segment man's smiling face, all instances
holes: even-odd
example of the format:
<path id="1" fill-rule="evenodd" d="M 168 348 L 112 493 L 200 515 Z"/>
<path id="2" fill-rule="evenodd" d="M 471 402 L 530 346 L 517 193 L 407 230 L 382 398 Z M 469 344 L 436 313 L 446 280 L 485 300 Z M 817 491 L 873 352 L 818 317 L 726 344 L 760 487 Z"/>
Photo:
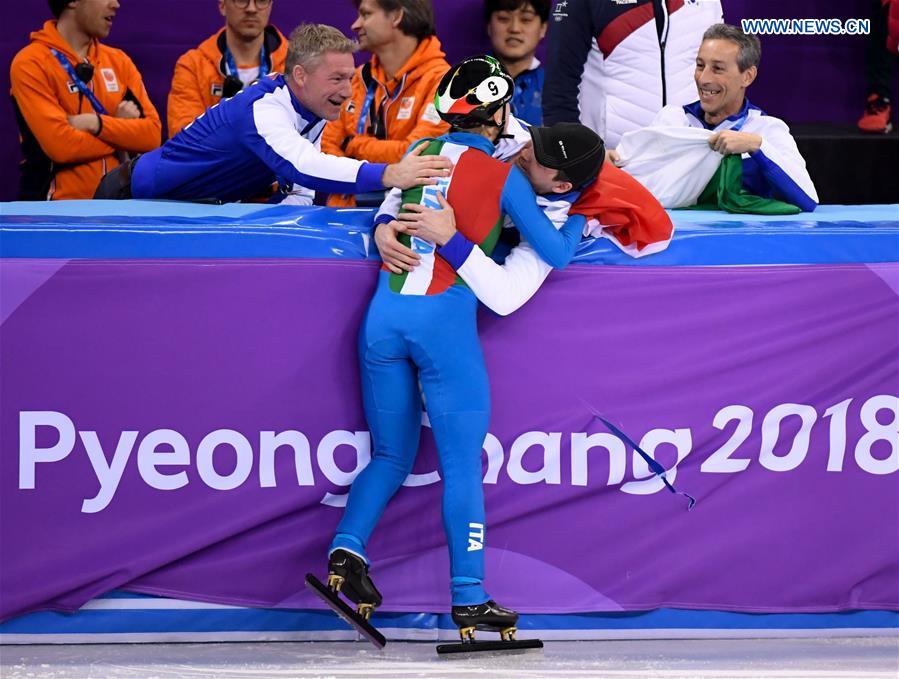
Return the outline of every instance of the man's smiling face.
<path id="1" fill-rule="evenodd" d="M 543 23 L 531 4 L 526 2 L 513 11 L 498 10 L 493 13 L 487 26 L 487 30 L 495 53 L 503 59 L 510 61 L 515 61 L 532 57 L 540 41 L 546 35 L 547 25 Z"/>
<path id="2" fill-rule="evenodd" d="M 394 42 L 398 31 L 397 26 L 401 17 L 402 11 L 385 12 L 376 0 L 361 0 L 358 9 L 358 16 L 351 26 L 351 30 L 355 32 L 361 49 L 369 51 L 375 51 L 379 48 Z"/>
<path id="3" fill-rule="evenodd" d="M 301 88 L 302 94 L 301 99 L 304 106 L 317 116 L 330 121 L 338 118 L 341 107 L 352 94 L 351 83 L 355 68 L 352 54 L 333 52 L 327 52 L 306 67 L 296 66 L 294 76 Z"/>
<path id="4" fill-rule="evenodd" d="M 739 45 L 728 40 L 720 39 L 710 39 L 702 42 L 696 60 L 694 78 L 699 96 L 700 105 L 706 115 L 706 121 L 716 123 L 739 112 L 743 104 L 746 89 L 755 78 L 757 70 L 755 66 L 750 67 L 745 71 L 740 71 L 738 63 Z"/>

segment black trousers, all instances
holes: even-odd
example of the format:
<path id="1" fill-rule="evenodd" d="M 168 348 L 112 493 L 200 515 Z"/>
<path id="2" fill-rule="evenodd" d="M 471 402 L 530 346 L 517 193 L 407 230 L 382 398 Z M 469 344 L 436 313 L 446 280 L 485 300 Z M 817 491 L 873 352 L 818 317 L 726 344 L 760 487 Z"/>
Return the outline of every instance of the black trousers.
<path id="1" fill-rule="evenodd" d="M 866 74 L 868 90 L 868 94 L 874 93 L 886 98 L 891 98 L 891 83 L 897 58 L 887 50 L 886 43 L 888 32 L 887 11 L 880 0 L 871 0 L 870 11 L 871 27 L 866 44 Z"/>
<path id="2" fill-rule="evenodd" d="M 103 176 L 92 198 L 96 199 L 119 200 L 132 198 L 131 185 L 132 174 L 133 168 L 139 157 L 135 157 L 117 167 Z"/>

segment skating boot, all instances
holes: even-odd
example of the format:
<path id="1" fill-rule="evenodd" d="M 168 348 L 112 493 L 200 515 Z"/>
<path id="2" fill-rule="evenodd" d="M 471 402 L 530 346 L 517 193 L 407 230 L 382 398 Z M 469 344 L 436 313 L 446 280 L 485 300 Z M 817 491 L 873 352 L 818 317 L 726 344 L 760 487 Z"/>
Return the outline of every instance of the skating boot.
<path id="1" fill-rule="evenodd" d="M 381 604 L 383 598 L 368 575 L 368 565 L 359 557 L 342 549 L 336 549 L 329 558 L 327 586 L 323 585 L 311 572 L 306 575 L 306 585 L 329 607 L 368 640 L 380 649 L 386 645 L 386 640 L 382 634 L 370 624 L 369 619 L 375 608 Z M 358 606 L 355 611 L 341 598 L 340 593 Z"/>
<path id="2" fill-rule="evenodd" d="M 489 600 L 483 604 L 470 606 L 452 606 L 452 619 L 459 628 L 462 643 L 438 645 L 437 650 L 439 654 L 484 651 L 503 651 L 542 648 L 543 644 L 539 639 L 523 640 L 516 640 L 518 613 L 498 605 L 495 601 Z M 475 640 L 475 630 L 495 632 L 500 634 L 501 642 L 492 641 L 480 642 Z"/>
<path id="3" fill-rule="evenodd" d="M 363 559 L 352 553 L 342 549 L 337 549 L 330 555 L 329 562 L 328 586 L 332 591 L 342 593 L 346 598 L 358 605 L 360 614 L 368 618 L 373 610 L 382 604 L 382 597 L 368 574 L 369 568 Z"/>

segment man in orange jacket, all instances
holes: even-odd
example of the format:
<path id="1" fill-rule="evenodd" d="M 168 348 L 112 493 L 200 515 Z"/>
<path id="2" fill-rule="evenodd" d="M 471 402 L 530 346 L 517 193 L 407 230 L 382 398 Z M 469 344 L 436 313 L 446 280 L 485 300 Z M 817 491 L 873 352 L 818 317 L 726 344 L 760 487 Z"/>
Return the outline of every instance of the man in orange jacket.
<path id="1" fill-rule="evenodd" d="M 358 34 L 360 48 L 373 54 L 372 59 L 357 69 L 352 82 L 352 96 L 344 105 L 337 120 L 328 123 L 323 134 L 321 147 L 323 152 L 373 162 L 397 163 L 413 141 L 426 137 L 436 137 L 447 132 L 449 128 L 439 117 L 433 103 L 438 83 L 449 67 L 435 32 L 433 9 L 430 0 L 354 0 L 359 16 L 350 28 Z M 334 206 L 355 206 L 355 196 L 332 194 L 327 204 Z"/>
<path id="2" fill-rule="evenodd" d="M 30 43 L 15 56 L 10 69 L 11 91 L 18 123 L 23 154 L 19 199 L 30 200 L 91 198 L 102 176 L 119 165 L 128 153 L 142 153 L 158 147 L 161 141 L 161 121 L 148 96 L 138 70 L 124 52 L 101 44 L 99 40 L 107 37 L 119 4 L 118 0 L 48 0 L 56 20 L 47 21 L 42 29 L 31 34 Z"/>
<path id="3" fill-rule="evenodd" d="M 225 18 L 225 27 L 180 57 L 176 64 L 167 106 L 167 120 L 169 136 L 173 136 L 210 107 L 233 96 L 245 86 L 270 73 L 284 73 L 288 42 L 278 29 L 269 24 L 273 0 L 218 0 L 219 11 Z"/>

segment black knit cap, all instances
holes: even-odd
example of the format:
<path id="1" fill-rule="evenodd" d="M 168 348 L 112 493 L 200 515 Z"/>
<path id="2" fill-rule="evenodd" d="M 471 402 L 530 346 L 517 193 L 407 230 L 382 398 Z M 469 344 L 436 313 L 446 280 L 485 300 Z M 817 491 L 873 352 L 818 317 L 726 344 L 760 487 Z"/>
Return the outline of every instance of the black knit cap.
<path id="1" fill-rule="evenodd" d="M 533 126 L 528 128 L 532 138 L 535 158 L 541 165 L 564 172 L 576 189 L 597 177 L 604 161 L 605 149 L 603 141 L 592 129 L 577 123 L 558 123 L 550 127 Z"/>
<path id="2" fill-rule="evenodd" d="M 58 19 L 63 11 L 72 0 L 48 0 L 48 4 L 51 11 L 54 16 Z"/>

